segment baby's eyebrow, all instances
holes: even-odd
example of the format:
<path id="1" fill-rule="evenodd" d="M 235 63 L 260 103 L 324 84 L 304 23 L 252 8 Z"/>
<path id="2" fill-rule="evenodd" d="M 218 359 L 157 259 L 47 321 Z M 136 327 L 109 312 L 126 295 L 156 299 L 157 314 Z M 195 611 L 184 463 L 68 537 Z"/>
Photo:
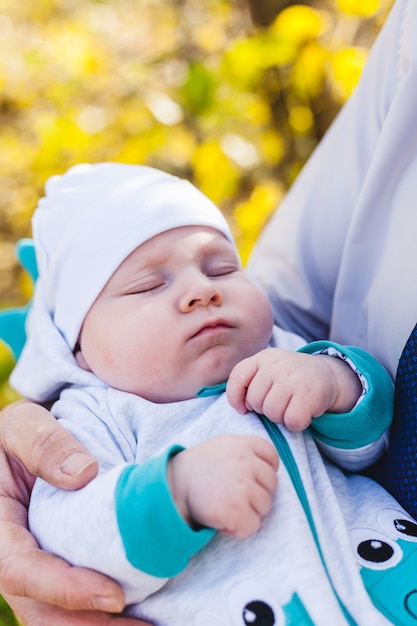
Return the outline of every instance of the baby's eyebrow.
<path id="1" fill-rule="evenodd" d="M 225 237 L 224 239 L 206 242 L 201 246 L 200 251 L 204 256 L 218 257 L 230 259 L 237 259 L 238 257 L 237 253 L 228 240 Z"/>
<path id="2" fill-rule="evenodd" d="M 125 290 L 129 290 L 142 285 L 153 282 L 156 280 L 160 280 L 162 276 L 162 273 L 156 270 L 152 270 L 144 268 L 144 269 L 134 273 L 121 280 L 121 285 Z"/>

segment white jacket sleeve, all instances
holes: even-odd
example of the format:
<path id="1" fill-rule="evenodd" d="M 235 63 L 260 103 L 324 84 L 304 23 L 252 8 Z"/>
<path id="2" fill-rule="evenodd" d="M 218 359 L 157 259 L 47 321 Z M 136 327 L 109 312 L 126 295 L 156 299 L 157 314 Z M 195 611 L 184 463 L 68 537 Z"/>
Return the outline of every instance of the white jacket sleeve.
<path id="1" fill-rule="evenodd" d="M 387 237 L 396 230 L 390 214 L 398 209 L 393 207 L 393 194 L 404 187 L 407 169 L 412 161 L 417 161 L 417 142 L 415 135 L 417 96 L 417 47 L 414 34 L 417 21 L 417 4 L 409 0 L 397 0 L 371 51 L 356 91 L 341 111 L 262 234 L 248 264 L 248 272 L 266 292 L 272 303 L 277 324 L 302 336 L 308 341 L 327 338 L 343 344 L 349 343 L 360 346 L 378 357 L 392 374 L 397 354 L 381 359 L 376 348 L 383 340 L 385 347 L 389 340 L 381 328 L 386 311 L 382 311 L 381 302 L 373 304 L 375 277 L 379 270 L 385 273 L 385 290 L 394 265 L 391 261 L 404 241 L 404 221 L 395 235 L 396 247 L 387 246 Z M 411 218 L 414 199 L 405 193 L 397 200 Z M 407 314 L 400 312 L 396 324 Z M 390 255 L 390 263 L 381 264 Z"/>
<path id="2" fill-rule="evenodd" d="M 163 586 L 167 580 L 151 576 L 134 568 L 129 562 L 125 554 L 118 526 L 114 501 L 114 495 L 119 477 L 124 468 L 119 466 L 97 478 L 80 490 L 71 492 L 56 489 L 43 481 L 37 479 L 31 498 L 29 513 L 29 528 L 42 548 L 59 556 L 74 565 L 94 569 L 110 576 L 118 581 L 124 588 L 127 602 L 140 601 Z"/>

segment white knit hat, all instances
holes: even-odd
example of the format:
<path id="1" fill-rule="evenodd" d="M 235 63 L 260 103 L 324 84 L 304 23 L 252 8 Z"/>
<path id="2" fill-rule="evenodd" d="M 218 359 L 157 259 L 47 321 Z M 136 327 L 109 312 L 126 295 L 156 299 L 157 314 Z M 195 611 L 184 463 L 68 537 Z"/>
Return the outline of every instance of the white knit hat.
<path id="1" fill-rule="evenodd" d="M 70 169 L 66 174 L 50 178 L 45 186 L 46 195 L 40 201 L 32 221 L 35 246 L 39 271 L 39 288 L 43 289 L 47 307 L 54 323 L 72 350 L 75 345 L 84 317 L 108 280 L 125 258 L 141 244 L 158 234 L 173 228 L 188 225 L 210 226 L 218 230 L 233 244 L 233 238 L 224 216 L 212 202 L 189 182 L 150 167 L 112 163 L 101 163 L 92 165 L 79 165 Z"/>

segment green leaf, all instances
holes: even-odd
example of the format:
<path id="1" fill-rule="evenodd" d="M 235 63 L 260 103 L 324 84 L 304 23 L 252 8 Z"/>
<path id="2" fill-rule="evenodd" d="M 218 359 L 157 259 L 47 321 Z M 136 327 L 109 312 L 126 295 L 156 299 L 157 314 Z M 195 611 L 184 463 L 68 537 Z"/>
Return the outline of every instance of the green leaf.
<path id="1" fill-rule="evenodd" d="M 6 602 L 3 597 L 0 596 L 0 626 L 18 626 L 21 624 L 14 614 L 9 606 Z"/>
<path id="2" fill-rule="evenodd" d="M 188 110 L 194 114 L 201 114 L 209 110 L 212 106 L 215 99 L 215 81 L 210 71 L 202 65 L 197 63 L 190 63 L 188 70 L 188 75 L 182 87 L 181 92 L 183 103 Z"/>

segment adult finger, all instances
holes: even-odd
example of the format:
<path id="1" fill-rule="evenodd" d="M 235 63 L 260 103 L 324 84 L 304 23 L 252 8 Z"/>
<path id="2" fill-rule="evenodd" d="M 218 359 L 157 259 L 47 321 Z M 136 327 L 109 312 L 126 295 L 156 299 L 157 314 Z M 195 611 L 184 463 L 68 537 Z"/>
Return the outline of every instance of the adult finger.
<path id="1" fill-rule="evenodd" d="M 99 573 L 89 569 L 72 567 L 64 561 L 46 552 L 33 548 L 32 550 L 18 555 L 11 555 L 2 559 L 1 564 L 1 591 L 6 595 L 44 603 L 73 611 L 86 610 L 96 610 L 112 612 L 120 612 L 124 607 L 124 595 L 122 590 L 114 581 Z"/>
<path id="2" fill-rule="evenodd" d="M 21 461 L 30 473 L 41 477 L 55 486 L 66 489 L 76 489 L 85 485 L 97 474 L 98 464 L 94 457 L 67 432 L 59 424 L 47 410 L 41 406 L 27 401 L 19 401 L 8 406 L 0 412 L 0 444 L 9 455 Z"/>
<path id="3" fill-rule="evenodd" d="M 117 583 L 105 576 L 89 569 L 72 567 L 65 561 L 49 553 L 40 550 L 34 538 L 25 526 L 27 515 L 25 504 L 9 496 L 3 494 L 0 498 L 0 523 L 2 531 L 0 535 L 0 592 L 9 596 L 27 596 L 34 600 L 56 605 L 72 610 L 93 609 L 120 611 L 124 606 L 124 594 Z"/>
<path id="4" fill-rule="evenodd" d="M 25 626 L 150 626 L 148 622 L 143 621 L 111 614 L 94 611 L 70 611 L 65 609 L 44 604 L 25 598 L 12 597 L 6 595 L 5 598 L 13 610 Z"/>

